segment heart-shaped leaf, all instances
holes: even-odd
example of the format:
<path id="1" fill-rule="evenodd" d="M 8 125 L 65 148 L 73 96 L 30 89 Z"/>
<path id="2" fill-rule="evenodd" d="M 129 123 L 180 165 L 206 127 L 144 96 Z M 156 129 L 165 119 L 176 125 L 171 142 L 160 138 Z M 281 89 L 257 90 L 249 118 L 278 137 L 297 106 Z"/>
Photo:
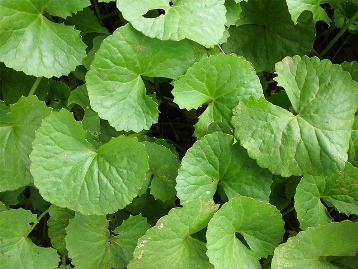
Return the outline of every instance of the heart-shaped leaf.
<path id="1" fill-rule="evenodd" d="M 317 21 L 321 20 L 326 22 L 328 25 L 331 21 L 326 12 L 321 6 L 321 4 L 335 2 L 339 2 L 336 0 L 328 0 L 324 1 L 320 0 L 286 0 L 290 14 L 294 23 L 297 23 L 297 21 L 300 15 L 306 10 L 312 12 L 314 20 Z"/>
<path id="2" fill-rule="evenodd" d="M 267 167 L 272 172 L 285 176 L 306 174 L 317 175 L 327 174 L 341 171 L 344 167 L 346 161 L 350 135 L 355 113 L 358 106 L 358 83 L 352 80 L 349 74 L 343 71 L 339 65 L 334 65 L 327 60 L 320 60 L 316 58 L 294 56 L 293 58 L 287 57 L 276 65 L 277 75 L 276 80 L 280 86 L 284 87 L 292 105 L 292 113 L 282 108 L 275 106 L 263 99 L 257 100 L 253 98 L 240 102 L 233 112 L 232 124 L 235 128 L 235 135 L 243 146 L 248 150 L 249 156 L 255 159 L 261 167 Z"/>
<path id="3" fill-rule="evenodd" d="M 54 112 L 44 120 L 41 126 L 37 131 L 33 146 L 33 150 L 30 156 L 31 162 L 31 172 L 34 178 L 34 182 L 44 199 L 58 206 L 68 208 L 86 214 L 106 214 L 114 212 L 130 203 L 142 186 L 148 169 L 148 158 L 144 146 L 134 138 L 122 136 L 112 139 L 97 150 L 90 143 L 85 140 L 85 133 L 80 122 L 76 122 L 71 113 L 65 110 Z"/>

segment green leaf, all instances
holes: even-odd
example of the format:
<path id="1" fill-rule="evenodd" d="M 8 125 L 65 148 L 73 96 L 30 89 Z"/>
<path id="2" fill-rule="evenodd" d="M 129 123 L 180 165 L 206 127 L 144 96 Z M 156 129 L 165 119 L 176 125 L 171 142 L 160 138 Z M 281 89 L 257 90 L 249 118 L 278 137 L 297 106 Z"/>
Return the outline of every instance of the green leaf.
<path id="1" fill-rule="evenodd" d="M 155 227 L 150 228 L 143 237 L 138 240 L 138 244 L 134 252 L 134 258 L 128 265 L 128 269 L 140 269 L 144 268 L 149 269 L 162 269 L 212 268 L 205 253 L 206 250 L 205 243 L 190 236 L 206 227 L 210 219 L 218 207 L 212 200 L 208 201 L 196 200 L 183 205 L 185 207 L 172 209 L 167 215 L 158 220 Z"/>
<path id="2" fill-rule="evenodd" d="M 260 269 L 261 265 L 259 261 L 261 257 L 267 258 L 268 255 L 273 254 L 274 250 L 280 243 L 284 234 L 284 224 L 280 212 L 272 205 L 255 200 L 251 198 L 242 196 L 231 199 L 216 212 L 209 223 L 207 233 L 207 254 L 211 263 L 218 269 L 225 268 L 238 268 L 238 265 L 244 265 L 244 268 L 255 268 Z"/>
<path id="3" fill-rule="evenodd" d="M 241 4 L 242 8 L 240 19 L 237 23 L 238 27 L 231 27 L 229 30 L 230 36 L 226 44 L 223 44 L 223 50 L 227 53 L 234 53 L 242 56 L 252 63 L 257 72 L 266 71 L 270 72 L 274 71 L 275 63 L 281 60 L 286 56 L 301 55 L 307 54 L 311 51 L 315 38 L 316 30 L 310 14 L 305 14 L 301 17 L 296 25 L 292 21 L 288 12 L 285 0 L 268 0 L 264 1 L 258 0 L 251 0 Z"/>
<path id="4" fill-rule="evenodd" d="M 210 123 L 214 121 L 220 121 L 230 125 L 230 120 L 232 116 L 232 109 L 237 105 L 240 100 L 246 99 L 250 96 L 254 96 L 258 98 L 263 97 L 262 87 L 254 69 L 250 63 L 243 58 L 232 55 L 218 54 L 202 60 L 189 68 L 185 75 L 184 75 L 174 82 L 174 89 L 172 93 L 174 96 L 174 102 L 178 104 L 180 108 L 189 110 L 198 108 L 204 104 L 208 105 L 204 113 L 199 117 L 199 121 L 195 126 L 195 134 L 198 138 L 202 136 Z"/>
<path id="5" fill-rule="evenodd" d="M 54 205 L 50 205 L 49 211 L 50 217 L 47 222 L 48 228 L 48 235 L 51 241 L 52 246 L 56 249 L 63 255 L 68 255 L 65 240 L 66 232 L 65 228 L 69 225 L 69 220 L 75 216 L 75 212 L 65 208 L 58 207 Z"/>
<path id="6" fill-rule="evenodd" d="M 151 128 L 152 124 L 157 122 L 159 112 L 157 102 L 150 96 L 146 95 L 146 89 L 141 76 L 156 77 L 178 78 L 181 75 L 195 62 L 197 56 L 191 43 L 187 41 L 176 42 L 172 41 L 163 41 L 149 38 L 134 30 L 129 24 L 118 29 L 110 36 L 103 41 L 87 74 L 86 79 L 88 92 L 91 102 L 92 107 L 99 115 L 103 119 L 108 120 L 110 124 L 118 130 L 123 130 L 127 131 L 132 130 L 136 132 Z"/>
<path id="7" fill-rule="evenodd" d="M 186 153 L 179 168 L 176 188 L 178 193 L 177 195 L 182 204 L 200 197 L 207 199 L 213 198 L 218 185 L 221 185 L 226 195 L 229 199 L 234 197 L 243 195 L 252 197 L 259 200 L 269 201 L 270 189 L 272 181 L 272 175 L 268 170 L 259 168 L 255 161 L 249 158 L 245 149 L 241 147 L 238 143 L 233 144 L 233 136 L 217 132 L 205 136 L 194 144 Z"/>
<path id="8" fill-rule="evenodd" d="M 11 209 L 0 213 L 0 260 L 1 267 L 5 268 L 28 269 L 49 268 L 47 269 L 57 268 L 58 264 L 60 261 L 59 257 L 54 249 L 50 248 L 43 248 L 35 245 L 27 236 L 32 225 L 37 222 L 37 217 L 29 211 L 22 209 L 15 210 Z"/>
<path id="9" fill-rule="evenodd" d="M 37 132 L 33 145 L 33 150 L 30 156 L 31 162 L 31 172 L 34 177 L 34 182 L 44 199 L 55 205 L 68 208 L 86 214 L 105 214 L 114 212 L 130 203 L 137 194 L 144 182 L 148 168 L 148 158 L 143 145 L 138 142 L 135 138 L 122 136 L 112 139 L 97 150 L 85 139 L 85 133 L 80 122 L 76 122 L 71 113 L 65 110 L 54 112 L 44 120 Z"/>
<path id="10" fill-rule="evenodd" d="M 338 5 L 334 10 L 334 19 L 335 25 L 339 28 L 343 28 L 347 23 L 355 14 L 358 10 L 358 3 L 354 0 L 349 0 L 347 1 L 341 1 Z M 348 30 L 353 32 L 354 31 L 358 30 L 358 21 L 356 18 L 348 28 Z"/>
<path id="11" fill-rule="evenodd" d="M 339 65 L 334 65 L 326 59 L 321 61 L 317 58 L 313 58 L 294 56 L 293 58 L 287 57 L 276 65 L 278 75 L 275 79 L 285 90 L 292 104 L 292 113 L 284 109 L 275 106 L 263 99 L 257 100 L 253 98 L 241 102 L 233 111 L 232 123 L 235 129 L 235 136 L 248 151 L 250 157 L 256 159 L 260 167 L 266 167 L 272 172 L 283 176 L 300 175 L 308 173 L 312 175 L 322 175 L 343 170 L 347 158 L 347 154 L 351 129 L 357 107 L 357 82 L 353 81 L 348 73 L 344 72 Z"/>
<path id="12" fill-rule="evenodd" d="M 355 117 L 354 119 L 354 123 L 352 129 L 351 137 L 350 140 L 350 144 L 348 154 L 348 161 L 351 162 L 354 166 L 358 167 L 358 117 Z"/>
<path id="13" fill-rule="evenodd" d="M 358 251 L 358 223 L 354 223 L 347 221 L 337 223 L 333 222 L 328 224 L 311 227 L 295 236 L 288 239 L 286 243 L 280 245 L 275 250 L 272 262 L 272 269 L 281 269 L 288 268 L 292 269 L 313 268 L 325 269 L 342 268 L 346 267 L 336 267 L 329 261 L 339 256 L 355 256 Z"/>
<path id="14" fill-rule="evenodd" d="M 299 16 L 306 10 L 311 12 L 315 21 L 316 22 L 321 20 L 326 22 L 328 25 L 331 21 L 331 20 L 325 11 L 320 5 L 326 3 L 333 2 L 337 2 L 337 0 L 304 0 L 286 0 L 291 17 L 294 23 L 297 23 Z"/>
<path id="15" fill-rule="evenodd" d="M 128 263 L 133 257 L 133 252 L 136 246 L 138 238 L 143 235 L 150 226 L 146 221 L 146 219 L 140 216 L 131 216 L 118 227 L 114 230 L 112 236 L 108 228 L 109 222 L 105 216 L 87 216 L 78 213 L 71 219 L 67 229 L 66 242 L 69 253 L 69 257 L 72 259 L 72 263 L 79 269 L 118 268 L 125 268 Z"/>
<path id="16" fill-rule="evenodd" d="M 32 143 L 35 137 L 35 132 L 40 126 L 43 119 L 50 114 L 50 109 L 46 107 L 45 103 L 38 100 L 36 96 L 32 96 L 28 97 L 23 97 L 15 104 L 10 106 L 7 118 L 0 122 L 0 172 L 0 191 L 13 190 L 17 189 L 20 187 L 32 184 L 33 178 L 29 171 L 30 165 L 29 155 L 32 149 Z"/>
<path id="17" fill-rule="evenodd" d="M 147 153 L 149 157 L 149 168 L 152 175 L 150 187 L 150 192 L 154 198 L 164 201 L 175 199 L 176 192 L 175 188 L 176 182 L 175 180 L 177 176 L 180 163 L 177 157 L 171 150 L 164 146 L 151 142 L 145 141 L 141 143 L 144 144 Z"/>
<path id="18" fill-rule="evenodd" d="M 358 62 L 354 61 L 350 62 L 343 62 L 341 65 L 343 69 L 344 70 L 350 73 L 352 77 L 352 79 L 358 82 Z"/>
<path id="19" fill-rule="evenodd" d="M 315 176 L 307 175 L 303 176 L 297 188 L 295 198 L 295 208 L 297 213 L 297 217 L 300 222 L 301 230 L 311 226 L 328 223 L 332 220 L 325 207 L 321 202 L 321 199 L 329 205 L 335 207 L 338 211 L 347 215 L 353 214 L 358 215 L 358 183 L 356 179 L 358 178 L 358 168 L 353 167 L 350 163 L 346 163 L 345 169 L 338 174 L 333 174 L 329 176 Z"/>
<path id="20" fill-rule="evenodd" d="M 82 9 L 90 4 L 90 0 L 70 1 L 64 5 L 62 0 L 48 0 L 38 1 L 20 0 L 15 2 L 11 0 L 2 0 L 0 3 L 0 61 L 4 62 L 7 66 L 16 70 L 21 71 L 29 75 L 49 77 L 53 76 L 58 77 L 65 75 L 74 70 L 76 66 L 80 64 L 85 55 L 85 45 L 82 41 L 78 31 L 72 27 L 55 23 L 46 18 L 46 14 L 65 18 L 67 16 Z"/>
<path id="21" fill-rule="evenodd" d="M 165 40 L 175 40 L 190 39 L 204 46 L 210 47 L 218 43 L 223 34 L 226 21 L 225 15 L 226 11 L 224 4 L 225 0 L 206 0 L 204 4 L 201 0 L 177 0 L 171 5 L 169 1 L 165 0 L 122 0 L 117 2 L 117 6 L 124 18 L 132 24 L 135 29 L 150 37 Z M 163 10 L 164 14 L 153 18 L 147 18 L 145 14 L 151 10 Z"/>

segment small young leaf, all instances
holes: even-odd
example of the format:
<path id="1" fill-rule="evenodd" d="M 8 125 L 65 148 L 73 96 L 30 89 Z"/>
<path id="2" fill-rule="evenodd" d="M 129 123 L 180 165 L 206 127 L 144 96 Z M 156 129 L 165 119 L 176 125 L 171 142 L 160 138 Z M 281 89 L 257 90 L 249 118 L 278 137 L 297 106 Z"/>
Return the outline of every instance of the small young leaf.
<path id="1" fill-rule="evenodd" d="M 346 221 L 338 223 L 333 222 L 325 225 L 320 225 L 308 228 L 297 235 L 288 239 L 286 243 L 280 245 L 275 250 L 272 262 L 272 269 L 283 269 L 288 268 L 292 269 L 313 268 L 327 269 L 340 268 L 347 268 L 345 267 L 336 267 L 332 261 L 340 256 L 355 256 L 358 251 L 358 223 L 356 223 Z M 355 259 L 357 257 L 351 257 Z"/>
<path id="2" fill-rule="evenodd" d="M 52 269 L 57 268 L 58 264 L 60 260 L 55 249 L 49 248 L 43 248 L 36 245 L 28 238 L 26 237 L 32 225 L 37 222 L 37 217 L 29 211 L 22 209 L 15 210 L 11 209 L 0 213 L 0 260 L 1 268 L 32 269 L 45 268 Z"/>
<path id="3" fill-rule="evenodd" d="M 105 216 L 86 216 L 76 212 L 75 217 L 69 221 L 69 225 L 66 229 L 67 234 L 65 238 L 69 255 L 77 269 L 96 269 L 125 268 L 128 263 L 133 257 L 133 252 L 136 246 L 138 238 L 144 234 L 150 226 L 146 221 L 146 219 L 140 216 L 131 216 L 113 231 L 112 236 L 108 228 L 109 223 Z"/>
<path id="4" fill-rule="evenodd" d="M 7 121 L 2 119 L 0 121 L 0 176 L 0 191 L 13 190 L 17 189 L 20 187 L 32 184 L 33 178 L 29 171 L 30 165 L 29 155 L 32 149 L 32 143 L 35 137 L 35 131 L 39 128 L 42 121 L 45 117 L 49 115 L 51 110 L 47 107 L 44 102 L 39 101 L 36 96 L 31 96 L 29 97 L 22 97 L 18 102 L 11 106 L 7 117 Z"/>
<path id="5" fill-rule="evenodd" d="M 321 61 L 317 58 L 313 58 L 294 56 L 293 58 L 287 57 L 276 65 L 278 75 L 275 79 L 285 90 L 292 104 L 293 113 L 275 106 L 263 99 L 257 100 L 253 98 L 241 102 L 233 111 L 232 123 L 235 128 L 235 135 L 242 145 L 248 150 L 249 156 L 255 159 L 261 167 L 266 167 L 272 172 L 283 176 L 300 175 L 308 173 L 314 175 L 327 174 L 341 171 L 344 167 L 347 157 L 350 134 L 358 102 L 358 96 L 357 91 L 358 83 L 352 80 L 349 74 L 343 71 L 341 67 L 326 60 Z"/>
<path id="6" fill-rule="evenodd" d="M 222 47 L 226 53 L 233 53 L 243 56 L 252 63 L 257 72 L 266 71 L 270 72 L 274 71 L 275 63 L 281 60 L 286 56 L 301 55 L 307 54 L 311 51 L 316 33 L 311 14 L 304 14 L 296 25 L 292 21 L 288 12 L 285 0 L 268 0 L 264 1 L 258 0 L 251 0 L 246 3 L 241 3 L 242 11 L 240 15 L 240 19 L 237 23 L 237 27 L 232 26 L 229 30 L 230 36 L 227 41 Z"/>
<path id="7" fill-rule="evenodd" d="M 177 195 L 183 204 L 190 200 L 193 200 L 199 197 L 206 199 L 212 199 L 219 183 L 229 199 L 241 195 L 247 196 L 264 201 L 269 201 L 270 192 L 270 188 L 272 181 L 272 175 L 268 170 L 259 168 L 255 161 L 249 158 L 245 149 L 237 143 L 233 145 L 233 136 L 217 132 L 205 136 L 194 144 L 186 153 L 180 166 L 177 178 Z"/>
<path id="8" fill-rule="evenodd" d="M 346 163 L 345 169 L 338 174 L 333 174 L 329 176 L 316 176 L 306 175 L 302 177 L 301 181 L 298 185 L 295 197 L 295 207 L 300 225 L 300 229 L 306 229 L 307 227 L 330 222 L 331 218 L 323 204 L 321 203 L 320 198 L 328 204 L 335 207 L 338 211 L 347 215 L 354 214 L 358 215 L 358 183 L 356 179 L 358 178 L 358 168 L 353 167 L 350 163 Z"/>
<path id="9" fill-rule="evenodd" d="M 48 235 L 51 241 L 52 246 L 56 249 L 63 255 L 67 255 L 66 243 L 65 240 L 66 232 L 65 228 L 69 225 L 69 220 L 75 216 L 75 212 L 65 208 L 58 207 L 54 205 L 50 205 L 49 211 L 50 217 L 47 222 L 48 226 Z"/>
<path id="10" fill-rule="evenodd" d="M 176 0 L 171 6 L 167 0 L 122 0 L 117 2 L 117 7 L 122 13 L 123 17 L 133 25 L 133 27 L 147 36 L 164 40 L 181 40 L 187 38 L 192 40 L 204 46 L 212 46 L 217 44 L 222 36 L 225 28 L 224 27 L 226 20 L 225 16 L 226 10 L 224 6 L 224 0 L 207 0 L 203 2 L 200 0 Z M 154 10 L 161 10 L 165 13 L 155 18 L 146 18 L 145 15 L 147 12 Z"/>
<path id="11" fill-rule="evenodd" d="M 165 216 L 158 220 L 156 226 L 149 229 L 144 236 L 138 240 L 138 244 L 134 252 L 134 258 L 128 265 L 128 269 L 176 269 L 199 268 L 212 268 L 205 253 L 206 250 L 205 243 L 190 236 L 206 227 L 210 219 L 219 206 L 212 201 L 195 200 L 187 203 L 183 208 L 177 208 L 173 209 Z"/>
<path id="12" fill-rule="evenodd" d="M 230 120 L 232 116 L 232 109 L 237 105 L 240 100 L 246 99 L 250 96 L 254 96 L 257 98 L 263 97 L 262 87 L 254 69 L 250 63 L 243 58 L 232 55 L 218 54 L 202 60 L 194 64 L 184 75 L 174 82 L 174 89 L 172 93 L 174 96 L 174 102 L 178 104 L 180 108 L 184 108 L 188 110 L 197 108 L 204 104 L 208 105 L 205 111 L 200 117 L 195 129 L 195 135 L 199 137 L 203 136 L 206 129 L 209 124 L 214 121 L 221 121 L 230 125 Z"/>
<path id="13" fill-rule="evenodd" d="M 34 177 L 34 182 L 44 199 L 55 205 L 68 208 L 86 214 L 106 214 L 114 212 L 130 203 L 142 186 L 148 169 L 148 158 L 144 146 L 134 138 L 121 136 L 111 140 L 97 150 L 85 139 L 85 133 L 80 122 L 76 122 L 71 113 L 65 110 L 54 112 L 44 120 L 37 132 L 33 145 L 33 150 L 30 156 L 31 162 L 31 172 Z"/>
<path id="14" fill-rule="evenodd" d="M 294 23 L 297 23 L 297 21 L 300 15 L 306 10 L 312 12 L 313 16 L 313 17 L 316 22 L 320 20 L 325 21 L 328 25 L 331 21 L 324 9 L 320 6 L 322 4 L 331 2 L 335 2 L 337 0 L 286 0 L 291 17 Z"/>
<path id="15" fill-rule="evenodd" d="M 2 0 L 0 4 L 0 61 L 2 61 L 9 67 L 27 74 L 39 77 L 43 76 L 48 78 L 54 76 L 59 77 L 73 71 L 77 65 L 81 64 L 82 59 L 85 57 L 85 45 L 82 41 L 78 31 L 69 26 L 52 22 L 45 17 L 46 12 L 56 16 L 65 17 L 84 8 L 90 4 L 89 0 L 71 1 L 65 4 L 60 0 L 52 0 L 34 1 L 20 0 L 15 2 L 11 0 Z"/>
<path id="16" fill-rule="evenodd" d="M 152 124 L 157 122 L 159 112 L 157 102 L 150 96 L 146 95 L 146 89 L 141 76 L 156 77 L 178 78 L 181 75 L 196 61 L 196 57 L 193 45 L 187 41 L 173 42 L 175 41 L 163 41 L 149 38 L 134 30 L 129 24 L 118 29 L 110 36 L 103 41 L 100 48 L 97 52 L 90 69 L 86 76 L 87 87 L 92 107 L 98 113 L 101 118 L 108 120 L 110 124 L 118 130 L 122 130 L 127 131 L 132 130 L 137 132 L 150 128 Z"/>
<path id="17" fill-rule="evenodd" d="M 216 212 L 209 223 L 207 233 L 207 254 L 211 263 L 218 269 L 231 268 L 237 268 L 241 265 L 245 268 L 255 268 L 260 269 L 261 267 L 259 260 L 262 257 L 266 258 L 268 255 L 273 254 L 274 250 L 281 241 L 284 233 L 284 224 L 280 212 L 272 205 L 255 200 L 251 198 L 242 196 L 231 199 Z"/>

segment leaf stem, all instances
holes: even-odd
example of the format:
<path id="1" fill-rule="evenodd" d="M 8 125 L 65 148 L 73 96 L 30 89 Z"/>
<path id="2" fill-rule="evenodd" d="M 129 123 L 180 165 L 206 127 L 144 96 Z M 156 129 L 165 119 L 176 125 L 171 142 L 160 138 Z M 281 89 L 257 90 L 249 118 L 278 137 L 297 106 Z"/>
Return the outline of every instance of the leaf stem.
<path id="1" fill-rule="evenodd" d="M 321 53 L 319 56 L 320 59 L 322 59 L 322 58 L 332 47 L 344 33 L 349 27 L 358 17 L 358 10 L 348 21 L 341 29 L 337 35 L 334 38 Z"/>
<path id="2" fill-rule="evenodd" d="M 27 95 L 29 96 L 34 95 L 35 92 L 37 88 L 43 77 L 37 77 L 37 78 L 34 83 L 31 89 L 30 90 L 29 94 Z"/>
<path id="3" fill-rule="evenodd" d="M 26 235 L 24 236 L 26 237 L 30 236 L 29 235 L 40 221 L 49 211 L 49 209 L 46 209 L 37 219 L 37 221 L 33 224 L 32 225 L 30 229 Z"/>

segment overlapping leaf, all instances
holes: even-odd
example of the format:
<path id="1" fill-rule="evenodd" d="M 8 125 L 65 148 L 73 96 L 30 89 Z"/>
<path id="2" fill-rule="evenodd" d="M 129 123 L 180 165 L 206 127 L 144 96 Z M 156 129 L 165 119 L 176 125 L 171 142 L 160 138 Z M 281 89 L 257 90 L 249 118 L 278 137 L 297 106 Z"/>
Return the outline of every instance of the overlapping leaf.
<path id="1" fill-rule="evenodd" d="M 20 0 L 15 2 L 11 0 L 2 0 L 0 3 L 0 61 L 4 62 L 7 66 L 30 75 L 48 77 L 65 75 L 74 70 L 77 65 L 80 65 L 82 60 L 85 56 L 85 45 L 82 41 L 78 31 L 69 26 L 55 23 L 46 18 L 45 15 L 48 14 L 65 18 L 67 16 L 82 9 L 90 4 L 90 0 L 72 1 L 65 4 L 60 0 L 46 0 L 42 1 L 28 0 Z"/>
<path id="2" fill-rule="evenodd" d="M 354 119 L 354 123 L 352 129 L 351 137 L 350 140 L 350 144 L 348 154 L 348 161 L 351 162 L 354 166 L 358 167 L 358 117 L 355 117 Z"/>
<path id="3" fill-rule="evenodd" d="M 286 0 L 288 7 L 290 13 L 292 18 L 293 22 L 297 23 L 297 21 L 300 15 L 305 11 L 310 11 L 312 14 L 315 21 L 324 20 L 328 25 L 331 21 L 326 12 L 320 5 L 326 3 L 332 3 L 340 1 L 341 0 L 328 0 L 324 1 L 320 0 Z"/>
<path id="4" fill-rule="evenodd" d="M 140 269 L 144 268 L 151 269 L 164 269 L 213 268 L 205 254 L 206 248 L 205 243 L 190 236 L 206 227 L 210 219 L 219 206 L 210 201 L 196 200 L 183 205 L 185 207 L 172 209 L 167 215 L 158 220 L 155 227 L 150 228 L 143 237 L 138 240 L 138 244 L 134 252 L 134 258 L 128 265 L 128 269 Z"/>
<path id="5" fill-rule="evenodd" d="M 242 8 L 240 19 L 237 23 L 238 27 L 231 27 L 229 30 L 230 36 L 227 41 L 223 46 L 224 51 L 234 53 L 243 56 L 253 64 L 257 72 L 264 71 L 273 71 L 275 63 L 281 60 L 286 56 L 301 55 L 309 53 L 312 49 L 316 31 L 312 18 L 309 14 L 305 14 L 301 17 L 296 25 L 292 21 L 288 12 L 285 0 L 269 0 L 265 1 L 257 0 L 251 0 L 241 4 Z"/>
<path id="6" fill-rule="evenodd" d="M 49 248 L 42 248 L 34 244 L 27 236 L 32 224 L 33 226 L 37 221 L 37 217 L 29 211 L 22 209 L 15 210 L 8 210 L 0 213 L 0 260 L 0 264 L 2 268 L 31 269 L 43 268 L 56 269 L 60 260 L 55 249 Z"/>
<path id="7" fill-rule="evenodd" d="M 1 116 L 0 125 L 0 180 L 0 191 L 13 190 L 23 186 L 30 185 L 33 180 L 29 170 L 30 166 L 30 162 L 29 155 L 32 149 L 32 143 L 35 137 L 35 132 L 40 126 L 43 119 L 50 114 L 50 109 L 46 107 L 45 103 L 40 101 L 34 96 L 23 97 L 15 104 L 11 106 L 9 112 L 3 116 Z"/>
<path id="8" fill-rule="evenodd" d="M 55 205 L 68 208 L 86 214 L 105 214 L 114 212 L 130 203 L 137 194 L 144 182 L 148 168 L 148 158 L 143 145 L 134 138 L 121 136 L 112 139 L 97 150 L 90 143 L 85 140 L 85 133 L 80 122 L 76 122 L 71 113 L 65 110 L 54 112 L 44 120 L 36 135 L 33 145 L 33 150 L 30 156 L 31 162 L 31 172 L 34 177 L 34 182 L 44 199 Z"/>
<path id="9" fill-rule="evenodd" d="M 283 269 L 288 268 L 292 269 L 313 268 L 327 269 L 338 268 L 356 268 L 354 267 L 345 267 L 340 264 L 340 260 L 345 258 L 345 256 L 353 256 L 352 259 L 356 263 L 357 257 L 355 256 L 358 251 L 358 223 L 346 221 L 339 223 L 331 223 L 308 228 L 307 230 L 301 232 L 296 236 L 289 238 L 287 242 L 277 247 L 274 253 L 271 269 Z"/>
<path id="10" fill-rule="evenodd" d="M 87 216 L 77 213 L 71 221 L 65 231 L 67 232 L 66 239 L 67 248 L 69 252 L 69 256 L 72 260 L 73 264 L 79 269 L 94 269 L 101 268 L 105 269 L 116 268 L 125 268 L 128 263 L 133 257 L 133 252 L 136 246 L 138 238 L 142 236 L 150 226 L 146 221 L 146 219 L 140 216 L 131 216 L 118 227 L 114 230 L 112 236 L 108 227 L 109 223 L 105 216 Z"/>
<path id="11" fill-rule="evenodd" d="M 187 68 L 195 62 L 196 58 L 195 50 L 189 41 L 182 41 L 178 42 L 170 41 L 162 41 L 144 36 L 133 29 L 129 24 L 116 30 L 113 35 L 105 39 L 97 52 L 91 67 L 86 77 L 87 86 L 92 108 L 98 113 L 101 118 L 108 120 L 110 124 L 118 130 L 132 131 L 139 131 L 150 128 L 152 124 L 157 122 L 159 112 L 157 102 L 150 96 L 146 95 L 146 89 L 143 81 L 141 75 L 152 77 L 158 77 L 177 78 L 185 72 Z M 198 54 L 203 55 L 200 51 Z"/>
<path id="12" fill-rule="evenodd" d="M 237 105 L 240 100 L 246 99 L 250 96 L 254 96 L 257 98 L 263 97 L 262 87 L 254 69 L 250 63 L 244 59 L 233 55 L 228 55 L 218 54 L 202 60 L 191 67 L 184 75 L 174 82 L 174 89 L 172 93 L 174 96 L 174 102 L 178 104 L 180 108 L 184 108 L 188 110 L 197 108 L 205 104 L 209 105 L 203 114 L 199 117 L 199 121 L 195 126 L 195 136 L 200 137 L 204 134 L 207 127 L 212 121 L 221 121 L 230 125 L 230 120 L 232 116 L 232 109 Z"/>
<path id="13" fill-rule="evenodd" d="M 328 223 L 332 220 L 325 207 L 321 202 L 321 199 L 329 205 L 335 207 L 338 211 L 347 215 L 354 214 L 358 215 L 358 183 L 356 179 L 358 178 L 358 169 L 347 163 L 344 170 L 338 174 L 334 174 L 329 176 L 318 176 L 304 175 L 297 188 L 295 198 L 295 208 L 297 213 L 297 217 L 300 222 L 301 230 L 311 226 Z"/>
<path id="14" fill-rule="evenodd" d="M 225 0 L 207 0 L 203 2 L 200 0 L 179 0 L 170 2 L 166 0 L 122 0 L 117 2 L 117 7 L 122 13 L 123 17 L 133 25 L 133 27 L 147 36 L 164 40 L 181 40 L 187 38 L 192 40 L 204 46 L 212 46 L 218 43 L 223 34 L 226 21 L 225 15 L 226 11 L 224 4 Z M 146 13 L 154 10 L 161 10 L 165 13 L 155 18 L 147 18 Z"/>
<path id="15" fill-rule="evenodd" d="M 352 80 L 349 74 L 343 71 L 341 67 L 326 60 L 321 61 L 317 58 L 312 58 L 295 56 L 286 58 L 281 62 L 277 63 L 276 68 L 278 76 L 275 78 L 279 85 L 284 87 L 292 105 L 292 113 L 284 109 L 275 106 L 263 99 L 257 100 L 253 98 L 243 101 L 234 109 L 232 123 L 235 128 L 235 135 L 243 146 L 248 150 L 249 156 L 255 159 L 261 167 L 266 167 L 273 172 L 283 176 L 308 174 L 321 175 L 341 171 L 344 167 L 347 157 L 350 134 L 358 102 L 357 97 L 358 83 Z"/>
<path id="16" fill-rule="evenodd" d="M 280 212 L 272 205 L 254 200 L 254 199 L 242 196 L 231 199 L 216 212 L 209 223 L 207 233 L 207 254 L 211 263 L 218 269 L 229 268 L 255 268 L 259 269 L 262 268 L 259 259 L 266 257 L 271 254 L 281 241 L 284 233 L 283 221 Z"/>
<path id="17" fill-rule="evenodd" d="M 272 181 L 272 175 L 268 170 L 259 168 L 254 160 L 250 159 L 247 154 L 246 150 L 237 143 L 233 145 L 233 136 L 218 132 L 205 136 L 194 144 L 186 153 L 178 172 L 177 183 L 176 189 L 182 204 L 188 201 L 201 197 L 205 199 L 211 199 L 214 195 L 219 184 L 220 184 L 228 198 L 244 195 L 252 197 L 259 200 L 269 201 L 270 189 Z"/>

